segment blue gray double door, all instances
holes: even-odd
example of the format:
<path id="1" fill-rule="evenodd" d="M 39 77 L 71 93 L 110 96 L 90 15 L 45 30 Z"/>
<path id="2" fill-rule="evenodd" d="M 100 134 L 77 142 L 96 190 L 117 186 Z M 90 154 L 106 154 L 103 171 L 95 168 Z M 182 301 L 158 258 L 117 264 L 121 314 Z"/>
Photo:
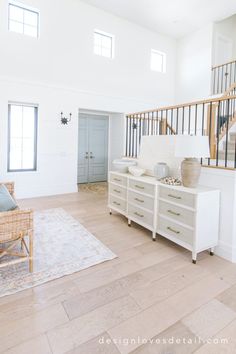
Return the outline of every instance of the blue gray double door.
<path id="1" fill-rule="evenodd" d="M 78 146 L 78 183 L 87 183 L 94 182 L 107 181 L 108 165 L 108 116 L 87 114 L 79 114 L 79 132 L 78 137 L 79 141 Z"/>

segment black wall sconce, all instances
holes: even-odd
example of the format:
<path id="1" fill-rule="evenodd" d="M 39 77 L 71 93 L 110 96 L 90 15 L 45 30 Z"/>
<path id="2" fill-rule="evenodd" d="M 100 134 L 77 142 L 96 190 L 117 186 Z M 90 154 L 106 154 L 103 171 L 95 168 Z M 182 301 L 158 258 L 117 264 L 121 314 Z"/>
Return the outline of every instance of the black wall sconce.
<path id="1" fill-rule="evenodd" d="M 69 114 L 69 118 L 68 118 L 64 116 L 63 118 L 63 112 L 61 112 L 61 124 L 65 125 L 69 124 L 67 123 L 70 122 L 72 117 L 72 113 Z"/>

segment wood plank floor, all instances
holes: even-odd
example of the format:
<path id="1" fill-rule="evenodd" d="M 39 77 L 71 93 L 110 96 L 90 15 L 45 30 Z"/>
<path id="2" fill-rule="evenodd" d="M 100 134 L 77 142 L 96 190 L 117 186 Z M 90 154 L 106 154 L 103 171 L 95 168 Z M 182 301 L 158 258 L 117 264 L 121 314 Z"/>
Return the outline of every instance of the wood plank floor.
<path id="1" fill-rule="evenodd" d="M 200 255 L 197 265 L 191 264 L 191 254 L 183 249 L 160 237 L 156 243 L 152 241 L 150 232 L 134 224 L 129 229 L 125 218 L 117 214 L 108 215 L 106 194 L 82 191 L 74 194 L 23 200 L 19 202 L 22 207 L 31 207 L 37 210 L 60 207 L 64 209 L 77 219 L 91 232 L 119 256 L 115 259 L 31 289 L 0 299 L 0 353 L 17 354 L 76 354 L 107 354 L 130 353 L 136 354 L 177 353 L 236 353 L 236 266 L 216 256 L 210 257 L 206 251 Z"/>

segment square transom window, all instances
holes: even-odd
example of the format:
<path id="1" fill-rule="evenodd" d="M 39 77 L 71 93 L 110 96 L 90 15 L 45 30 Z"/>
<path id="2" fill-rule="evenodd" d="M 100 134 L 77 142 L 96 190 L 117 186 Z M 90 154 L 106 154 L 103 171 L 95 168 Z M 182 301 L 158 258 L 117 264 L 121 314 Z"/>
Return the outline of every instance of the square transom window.
<path id="1" fill-rule="evenodd" d="M 167 72 L 166 71 L 166 54 L 162 52 L 155 50 L 152 49 L 151 52 L 151 70 L 163 73 Z"/>
<path id="2" fill-rule="evenodd" d="M 94 53 L 97 55 L 103 56 L 109 58 L 113 58 L 114 56 L 114 36 L 110 34 L 96 30 L 94 32 Z"/>
<path id="3" fill-rule="evenodd" d="M 26 6 L 26 5 L 13 1 L 9 1 L 9 8 L 8 25 L 9 31 L 11 31 L 37 38 L 39 37 L 39 11 Z"/>

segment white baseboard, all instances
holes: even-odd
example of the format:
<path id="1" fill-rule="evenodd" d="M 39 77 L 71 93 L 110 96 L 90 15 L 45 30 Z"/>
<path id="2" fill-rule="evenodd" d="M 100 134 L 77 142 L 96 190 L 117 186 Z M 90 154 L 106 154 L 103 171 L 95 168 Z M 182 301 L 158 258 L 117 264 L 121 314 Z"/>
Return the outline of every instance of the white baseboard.
<path id="1" fill-rule="evenodd" d="M 37 187 L 32 187 L 27 190 L 18 190 L 16 196 L 17 199 L 26 199 L 31 198 L 48 196 L 64 194 L 76 193 L 78 190 L 77 184 L 71 184 L 67 185 L 53 185 L 48 186 L 42 185 L 37 185 Z"/>
<path id="2" fill-rule="evenodd" d="M 215 254 L 231 262 L 236 263 L 236 250 L 235 246 L 233 249 L 232 245 L 230 245 L 222 241 L 220 241 L 218 246 L 217 246 L 215 250 Z"/>

